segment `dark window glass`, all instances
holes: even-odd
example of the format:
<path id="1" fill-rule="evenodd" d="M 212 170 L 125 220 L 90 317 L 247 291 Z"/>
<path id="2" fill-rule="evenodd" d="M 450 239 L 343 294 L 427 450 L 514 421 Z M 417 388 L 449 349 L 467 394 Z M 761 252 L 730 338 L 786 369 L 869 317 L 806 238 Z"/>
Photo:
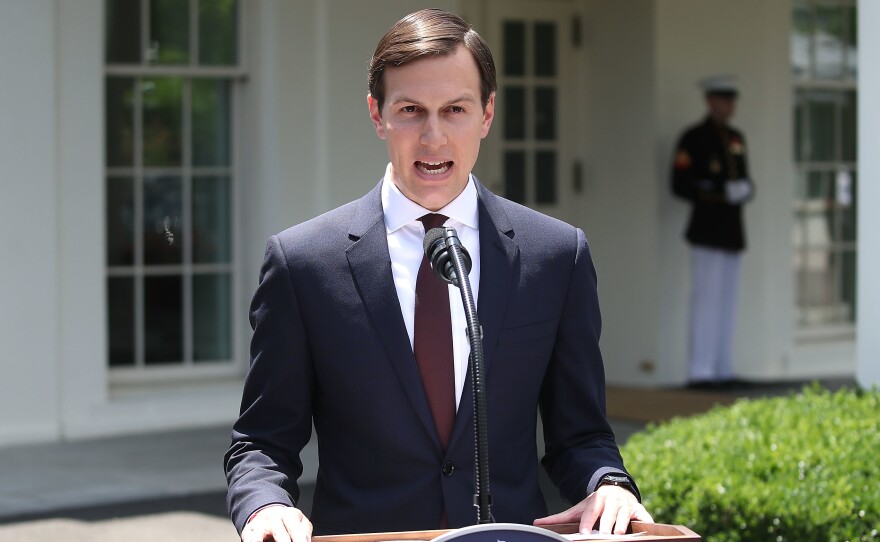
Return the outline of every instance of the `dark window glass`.
<path id="1" fill-rule="evenodd" d="M 131 366 L 135 363 L 134 294 L 134 279 L 130 277 L 109 277 L 107 281 L 108 309 L 108 330 L 109 334 L 108 347 L 109 366 Z"/>
<path id="2" fill-rule="evenodd" d="M 218 0 L 210 1 L 201 0 L 199 4 L 199 64 L 206 65 L 225 65 L 229 66 L 237 64 L 237 24 L 238 4 L 237 0 Z"/>
<path id="3" fill-rule="evenodd" d="M 857 157 L 857 121 L 858 117 L 857 108 L 857 99 L 855 91 L 848 91 L 842 94 L 842 109 L 841 114 L 842 124 L 841 128 L 842 132 L 842 140 L 841 159 L 845 161 L 856 161 Z"/>
<path id="4" fill-rule="evenodd" d="M 557 199 L 556 192 L 557 179 L 556 151 L 537 151 L 535 154 L 535 202 L 538 204 L 555 204 Z"/>
<path id="5" fill-rule="evenodd" d="M 143 162 L 145 166 L 179 166 L 182 162 L 182 101 L 183 81 L 178 78 L 144 79 L 142 83 L 143 103 Z"/>
<path id="6" fill-rule="evenodd" d="M 230 219 L 232 215 L 230 191 L 230 181 L 228 177 L 195 177 L 192 182 L 192 245 L 193 253 L 192 262 L 197 263 L 228 263 L 231 259 L 231 250 Z"/>
<path id="7" fill-rule="evenodd" d="M 518 76 L 525 75 L 525 23 L 520 21 L 505 21 L 503 25 L 504 74 L 510 76 Z"/>
<path id="8" fill-rule="evenodd" d="M 858 299 L 857 292 L 857 252 L 850 250 L 840 253 L 841 263 L 841 277 L 842 281 L 841 288 L 841 297 L 849 311 L 845 317 L 847 322 L 851 323 L 856 321 L 857 304 Z"/>
<path id="9" fill-rule="evenodd" d="M 143 226 L 144 261 L 145 265 L 160 264 L 182 264 L 182 243 L 180 237 L 182 222 L 182 198 L 181 181 L 179 177 L 146 177 L 143 182 L 143 192 L 144 204 L 143 215 L 144 219 Z"/>
<path id="10" fill-rule="evenodd" d="M 108 167 L 131 167 L 133 163 L 134 125 L 134 79 L 128 78 L 107 77 L 105 88 L 105 118 L 106 158 Z"/>
<path id="11" fill-rule="evenodd" d="M 803 161 L 807 159 L 808 145 L 806 130 L 807 103 L 808 95 L 805 91 L 795 91 L 793 118 L 794 116 L 794 149 L 796 161 Z"/>
<path id="12" fill-rule="evenodd" d="M 812 91 L 810 95 L 809 109 L 810 121 L 810 133 L 809 152 L 806 156 L 807 160 L 816 161 L 830 161 L 835 159 L 834 145 L 835 133 L 834 111 L 839 94 L 833 91 Z"/>
<path id="13" fill-rule="evenodd" d="M 131 0 L 105 0 L 105 57 L 107 63 L 120 63 L 139 64 L 141 60 L 141 15 L 140 2 Z"/>
<path id="14" fill-rule="evenodd" d="M 504 154 L 504 167 L 505 197 L 513 201 L 524 204 L 526 197 L 526 176 L 525 151 L 506 151 Z"/>
<path id="15" fill-rule="evenodd" d="M 227 360 L 231 358 L 231 279 L 229 274 L 197 274 L 192 277 L 193 285 L 193 361 L 216 361 Z"/>
<path id="16" fill-rule="evenodd" d="M 557 71 L 556 64 L 556 25 L 553 23 L 535 23 L 534 28 L 534 52 L 535 64 L 534 71 L 537 76 L 555 76 Z"/>
<path id="17" fill-rule="evenodd" d="M 150 0 L 150 45 L 149 58 L 152 63 L 161 64 L 188 64 L 190 59 L 189 48 L 189 2 L 178 0 Z"/>
<path id="18" fill-rule="evenodd" d="M 145 364 L 156 364 L 174 362 L 180 362 L 183 357 L 183 337 L 182 314 L 183 309 L 182 296 L 182 278 L 179 274 L 170 276 L 148 276 L 144 278 L 144 294 Z"/>
<path id="19" fill-rule="evenodd" d="M 506 86 L 504 89 L 504 137 L 508 140 L 521 140 L 525 138 L 525 88 L 520 86 Z"/>
<path id="20" fill-rule="evenodd" d="M 213 79 L 196 79 L 191 82 L 192 124 L 192 160 L 194 166 L 228 166 L 231 161 L 230 135 L 231 131 L 231 90 L 229 81 Z"/>
<path id="21" fill-rule="evenodd" d="M 107 266 L 130 266 L 134 264 L 134 206 L 133 179 L 129 177 L 108 177 L 106 185 L 106 196 Z"/>
<path id="22" fill-rule="evenodd" d="M 535 90 L 534 100 L 535 120 L 535 138 L 539 140 L 554 140 L 556 137 L 556 89 L 552 87 L 537 87 Z"/>

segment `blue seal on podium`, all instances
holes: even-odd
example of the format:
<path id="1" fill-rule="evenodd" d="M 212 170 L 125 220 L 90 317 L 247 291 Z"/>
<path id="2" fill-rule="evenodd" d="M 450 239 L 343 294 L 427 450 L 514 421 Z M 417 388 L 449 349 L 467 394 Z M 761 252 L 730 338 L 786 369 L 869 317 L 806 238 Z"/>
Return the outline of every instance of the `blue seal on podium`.
<path id="1" fill-rule="evenodd" d="M 458 529 L 451 531 L 432 540 L 432 542 L 570 542 L 565 538 L 549 530 L 529 525 L 506 523 L 487 524 L 475 525 Z"/>

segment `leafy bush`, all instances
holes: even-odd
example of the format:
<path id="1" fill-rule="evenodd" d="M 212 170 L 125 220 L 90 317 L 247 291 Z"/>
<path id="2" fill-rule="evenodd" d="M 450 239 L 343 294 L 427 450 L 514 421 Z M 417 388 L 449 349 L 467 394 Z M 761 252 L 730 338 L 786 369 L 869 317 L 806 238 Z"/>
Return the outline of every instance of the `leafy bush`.
<path id="1" fill-rule="evenodd" d="M 880 541 L 880 391 L 841 390 L 832 394 L 815 384 L 790 397 L 739 401 L 728 407 L 717 407 L 705 414 L 685 419 L 675 419 L 632 436 L 622 450 L 628 469 L 639 482 L 645 506 L 658 522 L 686 525 L 712 542 L 761 541 Z"/>

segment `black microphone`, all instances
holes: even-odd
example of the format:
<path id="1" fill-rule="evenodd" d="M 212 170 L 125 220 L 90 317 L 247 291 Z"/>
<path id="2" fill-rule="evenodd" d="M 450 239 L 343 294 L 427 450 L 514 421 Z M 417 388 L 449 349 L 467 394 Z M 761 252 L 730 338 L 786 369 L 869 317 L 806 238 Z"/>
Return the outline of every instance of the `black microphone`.
<path id="1" fill-rule="evenodd" d="M 430 230 L 426 233 L 423 243 L 424 251 L 434 273 L 439 279 L 448 284 L 461 288 L 455 271 L 455 267 L 450 254 L 450 245 L 457 245 L 460 249 L 466 271 L 469 273 L 472 267 L 472 260 L 467 250 L 461 243 L 454 228 L 446 227 L 438 227 Z"/>
<path id="2" fill-rule="evenodd" d="M 474 490 L 474 505 L 477 509 L 477 524 L 494 523 L 491 511 L 492 500 L 489 483 L 487 396 L 484 376 L 485 372 L 482 341 L 483 336 L 468 276 L 472 266 L 472 261 L 468 252 L 461 243 L 454 228 L 448 227 L 432 228 L 426 233 L 423 244 L 424 251 L 435 275 L 443 282 L 455 285 L 459 289 L 467 322 L 467 334 L 470 346 L 469 364 L 472 388 L 474 415 Z"/>

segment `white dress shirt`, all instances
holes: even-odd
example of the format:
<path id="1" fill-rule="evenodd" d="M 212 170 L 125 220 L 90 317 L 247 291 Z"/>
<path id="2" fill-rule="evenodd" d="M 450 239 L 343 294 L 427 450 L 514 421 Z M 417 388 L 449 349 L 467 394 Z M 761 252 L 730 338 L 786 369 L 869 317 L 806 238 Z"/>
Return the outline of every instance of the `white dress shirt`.
<path id="1" fill-rule="evenodd" d="M 383 182 L 381 194 L 393 278 L 406 328 L 412 348 L 414 333 L 415 291 L 419 268 L 424 255 L 423 244 L 425 234 L 424 225 L 417 219 L 431 212 L 404 196 L 393 182 L 389 163 Z M 479 243 L 477 194 L 473 179 L 470 175 L 463 193 L 437 212 L 450 218 L 444 224 L 456 229 L 460 241 L 470 254 L 472 266 L 469 276 L 475 305 L 478 299 L 480 270 L 480 247 Z M 450 304 L 454 359 L 455 391 L 456 406 L 460 401 L 468 366 L 469 344 L 466 332 L 467 325 L 460 292 L 456 286 L 448 285 Z"/>

